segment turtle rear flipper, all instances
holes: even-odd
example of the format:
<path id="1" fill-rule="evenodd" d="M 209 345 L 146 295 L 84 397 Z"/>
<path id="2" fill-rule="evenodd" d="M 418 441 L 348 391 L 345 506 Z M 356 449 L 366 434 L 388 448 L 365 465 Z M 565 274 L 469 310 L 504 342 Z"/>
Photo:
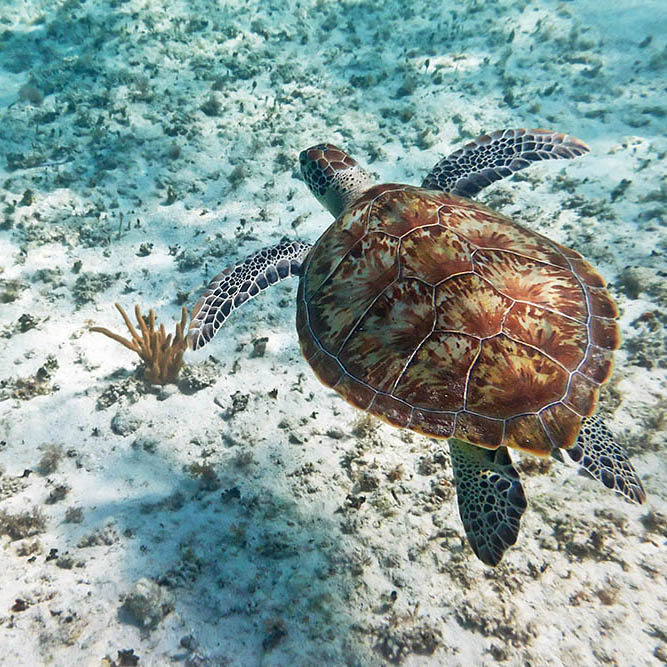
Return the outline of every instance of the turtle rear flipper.
<path id="1" fill-rule="evenodd" d="M 492 183 L 527 167 L 533 162 L 550 159 L 570 159 L 590 152 L 588 146 L 576 138 L 565 134 L 543 129 L 506 129 L 483 135 L 438 162 L 423 181 L 422 188 L 434 189 L 466 197 L 472 197 Z"/>
<path id="2" fill-rule="evenodd" d="M 519 476 L 512 464 L 507 448 L 501 447 L 495 450 L 483 449 L 456 439 L 450 439 L 450 452 L 457 493 L 460 516 L 469 542 L 476 555 L 487 565 L 495 566 L 500 562 L 505 551 L 516 542 L 520 526 L 520 520 L 527 504 Z"/>
<path id="3" fill-rule="evenodd" d="M 641 504 L 645 501 L 646 495 L 643 485 L 622 447 L 615 442 L 611 433 L 598 415 L 583 418 L 580 431 L 575 445 L 566 450 L 572 460 L 580 464 L 590 475 L 599 480 L 607 487 L 618 492 L 631 502 Z"/>
<path id="4" fill-rule="evenodd" d="M 301 265 L 313 245 L 297 241 L 286 240 L 274 246 L 265 248 L 242 261 L 225 269 L 213 278 L 193 309 L 187 340 L 190 347 L 194 350 L 201 348 L 211 340 L 232 311 L 270 286 L 286 278 L 300 275 Z"/>

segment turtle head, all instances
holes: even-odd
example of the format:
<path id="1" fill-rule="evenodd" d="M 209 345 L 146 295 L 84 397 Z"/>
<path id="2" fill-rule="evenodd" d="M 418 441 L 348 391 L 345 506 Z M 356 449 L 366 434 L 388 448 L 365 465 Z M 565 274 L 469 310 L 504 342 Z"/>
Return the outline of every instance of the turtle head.
<path id="1" fill-rule="evenodd" d="M 330 144 L 323 143 L 316 145 L 301 152 L 299 159 L 303 178 L 311 191 L 322 205 L 336 218 L 351 204 L 359 198 L 363 192 L 373 185 L 371 177 L 348 155 L 342 150 Z"/>

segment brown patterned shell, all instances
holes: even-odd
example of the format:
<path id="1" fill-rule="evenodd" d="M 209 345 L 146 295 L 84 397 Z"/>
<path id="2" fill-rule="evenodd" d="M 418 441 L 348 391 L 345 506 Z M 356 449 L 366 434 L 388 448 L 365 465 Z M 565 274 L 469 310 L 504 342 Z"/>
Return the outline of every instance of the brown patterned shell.
<path id="1" fill-rule="evenodd" d="M 600 387 L 610 376 L 613 350 L 618 347 L 617 310 L 598 274 L 578 253 L 552 241 L 471 200 L 410 186 L 390 184 L 373 187 L 326 230 L 307 258 L 298 291 L 297 326 L 302 352 L 320 379 L 354 405 L 396 425 L 437 437 L 455 437 L 492 450 L 503 445 L 546 456 L 555 447 L 569 448 L 576 439 L 582 417 L 593 413 Z"/>

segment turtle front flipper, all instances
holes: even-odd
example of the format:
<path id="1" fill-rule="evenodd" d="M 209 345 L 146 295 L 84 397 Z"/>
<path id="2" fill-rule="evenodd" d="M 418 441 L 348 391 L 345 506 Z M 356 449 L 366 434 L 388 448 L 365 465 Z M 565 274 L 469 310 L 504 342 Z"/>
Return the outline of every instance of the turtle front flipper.
<path id="1" fill-rule="evenodd" d="M 286 278 L 300 275 L 301 265 L 313 245 L 297 241 L 283 241 L 277 245 L 265 248 L 250 256 L 240 263 L 230 266 L 214 277 L 194 307 L 187 337 L 189 346 L 194 350 L 201 348 L 211 340 L 232 311 L 270 286 Z"/>
<path id="2" fill-rule="evenodd" d="M 527 167 L 533 162 L 551 159 L 568 159 L 578 157 L 590 151 L 587 145 L 575 138 L 565 134 L 542 129 L 506 129 L 483 135 L 438 162 L 422 182 L 422 188 L 439 190 L 465 197 L 472 197 L 488 185 Z"/>
<path id="3" fill-rule="evenodd" d="M 487 565 L 495 566 L 500 562 L 505 551 L 517 541 L 521 517 L 526 507 L 526 500 L 518 474 L 505 447 L 494 450 L 483 449 L 456 439 L 450 439 L 450 452 L 458 499 L 459 511 L 469 543 L 477 556 Z"/>
<path id="4" fill-rule="evenodd" d="M 618 492 L 631 502 L 641 504 L 645 501 L 646 495 L 643 485 L 622 447 L 615 442 L 611 433 L 598 415 L 583 418 L 578 437 L 574 445 L 566 450 L 572 460 L 578 463 L 593 477 L 601 481 L 605 486 Z"/>

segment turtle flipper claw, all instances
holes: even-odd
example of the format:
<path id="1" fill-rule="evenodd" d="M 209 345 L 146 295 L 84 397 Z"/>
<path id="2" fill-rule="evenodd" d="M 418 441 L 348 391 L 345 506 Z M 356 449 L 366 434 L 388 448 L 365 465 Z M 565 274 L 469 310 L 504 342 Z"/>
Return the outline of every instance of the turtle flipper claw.
<path id="1" fill-rule="evenodd" d="M 456 439 L 449 439 L 450 451 L 457 492 L 460 516 L 469 542 L 476 555 L 487 565 L 495 566 L 500 562 L 505 551 L 516 542 L 520 526 L 520 520 L 527 504 L 519 476 L 512 464 L 507 448 L 501 447 L 495 450 L 483 449 Z"/>
<path id="2" fill-rule="evenodd" d="M 421 187 L 447 192 L 466 197 L 472 197 L 493 182 L 505 178 L 537 161 L 552 159 L 570 159 L 590 152 L 588 146 L 572 136 L 543 129 L 506 129 L 483 135 L 438 162 L 424 180 Z"/>

